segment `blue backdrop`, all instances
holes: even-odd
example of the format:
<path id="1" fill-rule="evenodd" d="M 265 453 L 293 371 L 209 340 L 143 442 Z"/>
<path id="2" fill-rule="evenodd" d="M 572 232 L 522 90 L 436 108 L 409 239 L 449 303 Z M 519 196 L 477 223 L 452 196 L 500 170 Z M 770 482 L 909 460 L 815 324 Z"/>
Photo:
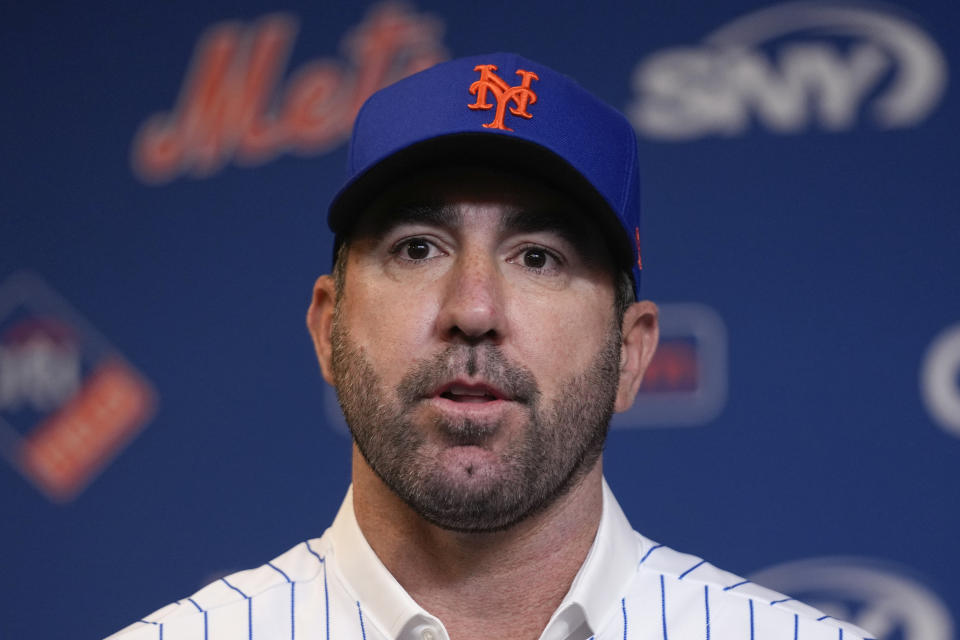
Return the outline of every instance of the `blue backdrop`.
<path id="1" fill-rule="evenodd" d="M 837 2 L 613 3 L 483 3 L 418 1 L 414 4 L 187 2 L 85 6 L 63 2 L 7 8 L 0 41 L 2 176 L 0 192 L 0 449 L 8 464 L 0 464 L 0 638 L 101 637 L 231 571 L 260 564 L 305 538 L 319 536 L 332 518 L 349 481 L 349 444 L 331 390 L 322 382 L 303 322 L 313 280 L 330 267 L 331 240 L 324 212 L 346 165 L 343 143 L 358 103 L 377 86 L 443 58 L 508 49 L 562 70 L 627 114 L 639 134 L 643 181 L 645 296 L 663 305 L 664 343 L 634 410 L 617 418 L 605 456 L 606 475 L 637 530 L 857 622 L 884 640 L 955 640 L 960 617 L 958 481 L 960 477 L 960 191 L 955 70 L 960 67 L 956 3 L 920 0 L 907 6 Z"/>

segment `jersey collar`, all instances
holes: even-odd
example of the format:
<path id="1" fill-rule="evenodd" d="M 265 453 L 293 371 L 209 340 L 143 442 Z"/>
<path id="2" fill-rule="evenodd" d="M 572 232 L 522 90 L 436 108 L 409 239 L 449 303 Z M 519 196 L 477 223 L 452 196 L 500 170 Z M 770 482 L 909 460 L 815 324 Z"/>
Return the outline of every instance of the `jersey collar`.
<path id="1" fill-rule="evenodd" d="M 584 562 L 574 579 L 570 589 L 551 619 L 541 636 L 540 640 L 585 640 L 599 631 L 620 609 L 620 601 L 639 563 L 639 548 L 636 535 L 604 478 L 603 483 L 603 508 L 601 520 L 596 537 Z"/>
<path id="2" fill-rule="evenodd" d="M 639 558 L 636 535 L 604 479 L 602 516 L 596 537 L 568 592 L 541 635 L 541 640 L 586 640 L 602 627 L 619 609 L 619 604 L 625 588 L 635 571 Z M 389 572 L 366 541 L 357 523 L 354 512 L 351 486 L 331 527 L 334 567 L 361 607 L 364 616 L 372 620 L 388 637 L 400 640 L 420 640 L 428 629 L 435 638 L 444 639 L 448 637 L 441 621 L 418 605 Z"/>
<path id="3" fill-rule="evenodd" d="M 330 530 L 336 571 L 341 575 L 345 588 L 354 596 L 364 616 L 370 619 L 385 633 L 386 637 L 401 640 L 420 640 L 427 636 L 423 632 L 430 629 L 437 640 L 449 638 L 441 622 L 418 605 L 384 566 L 366 540 L 357 523 L 354 510 L 351 485 Z"/>

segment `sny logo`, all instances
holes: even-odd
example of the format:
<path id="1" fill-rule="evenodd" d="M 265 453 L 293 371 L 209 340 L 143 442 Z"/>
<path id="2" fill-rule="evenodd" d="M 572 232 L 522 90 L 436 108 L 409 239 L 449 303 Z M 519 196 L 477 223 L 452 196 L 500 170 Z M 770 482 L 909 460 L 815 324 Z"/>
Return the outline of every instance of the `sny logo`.
<path id="1" fill-rule="evenodd" d="M 478 65 L 473 69 L 481 74 L 481 78 L 470 85 L 469 93 L 476 96 L 476 102 L 467 106 L 472 110 L 489 110 L 494 106 L 487 102 L 487 94 L 490 90 L 496 99 L 497 105 L 494 119 L 491 123 L 483 124 L 484 128 L 493 128 L 509 131 L 514 130 L 504 125 L 505 112 L 508 102 L 512 101 L 517 106 L 509 108 L 511 114 L 531 120 L 532 116 L 527 110 L 527 106 L 537 101 L 537 96 L 530 87 L 532 81 L 540 79 L 534 72 L 519 69 L 514 73 L 522 78 L 521 85 L 511 87 L 495 73 L 498 69 L 497 65 Z"/>

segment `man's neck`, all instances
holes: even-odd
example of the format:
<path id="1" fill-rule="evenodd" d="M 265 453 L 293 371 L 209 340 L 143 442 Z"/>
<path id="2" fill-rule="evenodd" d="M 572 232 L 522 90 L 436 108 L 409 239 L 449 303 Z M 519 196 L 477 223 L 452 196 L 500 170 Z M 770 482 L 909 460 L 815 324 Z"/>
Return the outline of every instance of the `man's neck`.
<path id="1" fill-rule="evenodd" d="M 600 462 L 566 493 L 546 509 L 506 530 L 490 533 L 463 533 L 444 530 L 422 519 L 378 478 L 355 450 L 353 464 L 353 497 L 356 519 L 366 539 L 383 564 L 418 604 L 443 622 L 453 640 L 494 637 L 537 638 L 564 597 L 593 543 L 602 514 L 602 472 Z"/>

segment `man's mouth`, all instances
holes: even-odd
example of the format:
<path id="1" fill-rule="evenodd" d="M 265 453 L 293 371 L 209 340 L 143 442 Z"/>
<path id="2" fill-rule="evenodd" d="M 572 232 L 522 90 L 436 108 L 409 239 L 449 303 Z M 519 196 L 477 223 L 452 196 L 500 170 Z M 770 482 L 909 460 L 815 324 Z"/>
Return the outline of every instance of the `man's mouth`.
<path id="1" fill-rule="evenodd" d="M 436 391 L 435 396 L 460 403 L 482 403 L 491 402 L 508 399 L 503 392 L 489 385 L 482 383 L 451 382 L 444 385 Z"/>
<path id="2" fill-rule="evenodd" d="M 488 449 L 499 432 L 501 423 L 513 406 L 512 402 L 517 400 L 501 389 L 483 381 L 459 378 L 444 383 L 437 387 L 428 400 L 441 419 L 436 422 L 447 445 L 457 448 L 479 447 L 481 449 Z"/>

